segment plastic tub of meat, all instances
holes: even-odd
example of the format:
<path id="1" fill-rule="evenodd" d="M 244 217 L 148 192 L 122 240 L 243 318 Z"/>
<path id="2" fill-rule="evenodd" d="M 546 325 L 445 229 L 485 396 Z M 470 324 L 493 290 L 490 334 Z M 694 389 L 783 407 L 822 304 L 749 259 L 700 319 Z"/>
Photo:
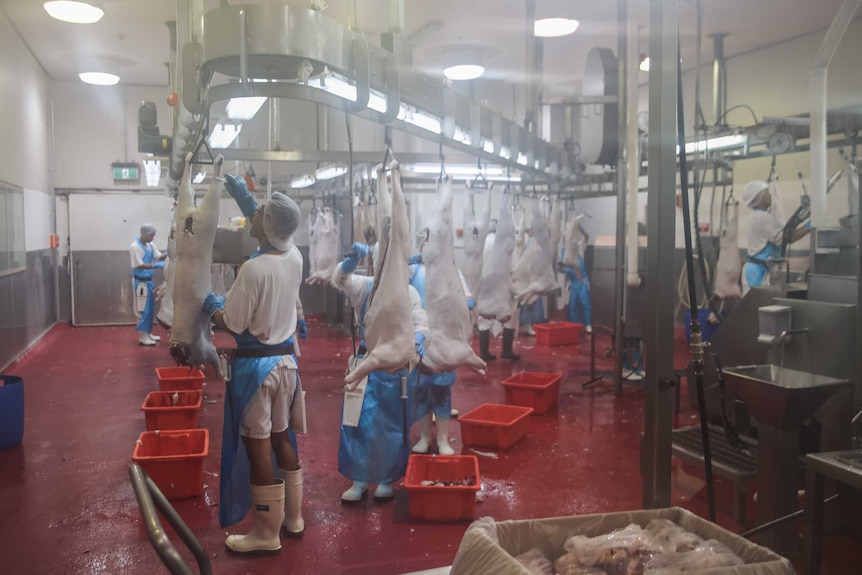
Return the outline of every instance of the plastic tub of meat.
<path id="1" fill-rule="evenodd" d="M 501 450 L 508 449 L 523 438 L 526 434 L 528 429 L 528 416 L 534 410 L 530 407 L 525 407 L 514 405 L 484 404 L 459 417 L 462 445 L 467 446 L 486 447 Z"/>
<path id="2" fill-rule="evenodd" d="M 160 391 L 201 390 L 205 377 L 203 372 L 198 369 L 192 369 L 188 367 L 181 366 L 177 367 L 169 367 L 155 368 L 159 383 L 159 387 Z"/>
<path id="3" fill-rule="evenodd" d="M 581 324 L 566 322 L 549 322 L 551 323 L 537 324 L 532 325 L 535 331 L 537 344 L 541 345 L 554 346 L 577 344 L 580 339 L 580 333 L 583 326 Z"/>
<path id="4" fill-rule="evenodd" d="M 558 404 L 559 386 L 562 374 L 542 373 L 521 371 L 500 382 L 505 388 L 505 400 L 507 404 L 532 408 L 535 415 L 544 414 Z"/>
<path id="5" fill-rule="evenodd" d="M 158 391 L 150 392 L 146 397 L 141 409 L 145 414 L 147 431 L 162 430 L 176 430 L 195 429 L 197 425 L 199 410 L 202 404 L 202 395 L 199 390 L 179 391 L 172 392 Z"/>
<path id="6" fill-rule="evenodd" d="M 201 495 L 203 490 L 203 463 L 208 453 L 209 443 L 208 429 L 194 429 L 193 430 L 149 431 L 141 433 L 133 451 L 132 460 L 142 467 L 168 499 L 181 499 Z"/>
<path id="7" fill-rule="evenodd" d="M 453 456 L 419 455 L 414 454 L 409 457 L 404 483 L 408 493 L 409 513 L 412 518 L 430 521 L 456 521 L 474 518 L 476 492 L 480 491 L 480 480 L 477 456 Z"/>

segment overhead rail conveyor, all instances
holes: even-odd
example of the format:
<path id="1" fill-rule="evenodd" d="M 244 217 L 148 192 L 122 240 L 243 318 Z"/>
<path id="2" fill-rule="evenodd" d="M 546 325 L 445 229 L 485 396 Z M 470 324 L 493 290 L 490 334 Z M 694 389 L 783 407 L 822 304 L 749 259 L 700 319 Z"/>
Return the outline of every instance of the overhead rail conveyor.
<path id="1" fill-rule="evenodd" d="M 180 96 L 171 160 L 169 185 L 180 181 L 184 155 L 193 150 L 206 126 L 211 104 L 237 97 L 267 97 L 305 100 L 325 105 L 476 157 L 515 169 L 541 180 L 567 176 L 571 171 L 565 152 L 501 115 L 456 92 L 441 81 L 409 69 L 410 47 L 397 33 L 382 34 L 382 47 L 370 43 L 364 36 L 313 10 L 280 4 L 223 5 L 203 13 L 202 0 L 178 0 L 176 72 L 172 79 Z M 296 151 L 259 151 L 260 157 L 246 150 L 240 159 L 249 160 L 296 161 Z M 228 82 L 214 83 L 227 76 Z"/>

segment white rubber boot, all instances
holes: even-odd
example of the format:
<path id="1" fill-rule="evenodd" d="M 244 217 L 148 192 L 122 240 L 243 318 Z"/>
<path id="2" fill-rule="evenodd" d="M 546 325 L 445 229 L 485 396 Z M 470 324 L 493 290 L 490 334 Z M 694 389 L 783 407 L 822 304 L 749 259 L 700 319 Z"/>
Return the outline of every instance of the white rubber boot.
<path id="1" fill-rule="evenodd" d="M 450 419 L 438 418 L 436 423 L 437 431 L 437 442 L 439 455 L 450 456 L 456 453 L 449 443 L 448 435 Z"/>
<path id="2" fill-rule="evenodd" d="M 156 341 L 152 340 L 146 332 L 141 331 L 139 334 L 139 344 L 146 346 L 152 346 L 156 345 Z"/>
<path id="3" fill-rule="evenodd" d="M 394 489 L 392 484 L 379 484 L 374 492 L 374 499 L 390 499 L 394 498 Z"/>
<path id="4" fill-rule="evenodd" d="M 157 336 L 151 333 L 148 334 L 148 335 L 150 339 L 154 341 L 155 342 L 159 342 L 161 338 L 160 336 Z"/>
<path id="5" fill-rule="evenodd" d="M 284 516 L 284 503 L 285 493 L 283 480 L 276 484 L 261 486 L 251 485 L 253 527 L 247 535 L 229 535 L 224 544 L 231 550 L 238 553 L 273 554 L 278 554 L 281 548 L 279 532 Z"/>
<path id="6" fill-rule="evenodd" d="M 418 420 L 420 438 L 418 442 L 413 446 L 412 451 L 414 453 L 424 454 L 428 452 L 430 448 L 431 434 L 432 412 L 430 412 Z"/>
<path id="7" fill-rule="evenodd" d="M 348 503 L 354 503 L 361 500 L 367 492 L 367 483 L 354 481 L 351 487 L 344 492 L 341 496 L 341 501 Z"/>
<path id="8" fill-rule="evenodd" d="M 285 528 L 289 538 L 299 538 L 303 536 L 304 532 L 304 523 L 301 510 L 303 494 L 303 471 L 301 467 L 300 469 L 293 471 L 278 469 L 278 475 L 284 482 L 285 503 L 284 507 L 285 515 L 282 524 Z"/>

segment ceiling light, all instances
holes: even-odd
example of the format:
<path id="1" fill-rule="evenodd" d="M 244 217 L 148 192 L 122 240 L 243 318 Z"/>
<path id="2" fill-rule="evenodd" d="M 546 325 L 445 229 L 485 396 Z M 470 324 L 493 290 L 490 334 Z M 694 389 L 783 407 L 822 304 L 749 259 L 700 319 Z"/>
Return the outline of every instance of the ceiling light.
<path id="1" fill-rule="evenodd" d="M 450 175 L 457 175 L 476 176 L 480 171 L 478 167 L 474 165 L 458 164 L 447 164 L 445 167 L 445 172 Z M 418 174 L 440 174 L 440 163 L 419 163 L 408 167 L 407 171 Z M 481 172 L 487 176 L 501 176 L 505 173 L 503 168 L 498 166 L 483 166 Z"/>
<path id="2" fill-rule="evenodd" d="M 147 187 L 158 187 L 161 173 L 161 160 L 150 160 L 144 159 L 143 161 L 146 183 Z"/>
<path id="3" fill-rule="evenodd" d="M 456 141 L 468 146 L 471 144 L 472 140 L 471 136 L 461 128 L 456 126 L 454 132 L 453 139 Z"/>
<path id="4" fill-rule="evenodd" d="M 560 37 L 572 34 L 578 29 L 580 23 L 577 19 L 561 18 L 544 18 L 534 21 L 534 35 L 538 37 L 549 38 L 556 37 Z"/>
<path id="5" fill-rule="evenodd" d="M 650 58 L 647 56 L 642 59 L 639 66 L 639 70 L 645 72 L 649 72 L 650 70 Z"/>
<path id="6" fill-rule="evenodd" d="M 528 162 L 527 157 L 524 153 L 519 152 L 517 157 L 516 162 L 521 165 L 527 165 Z"/>
<path id="7" fill-rule="evenodd" d="M 348 168 L 343 166 L 329 166 L 318 169 L 314 174 L 315 180 L 329 180 L 343 175 L 348 172 Z"/>
<path id="8" fill-rule="evenodd" d="M 494 153 L 494 145 L 492 141 L 485 139 L 483 142 L 483 151 L 490 154 Z"/>
<path id="9" fill-rule="evenodd" d="M 307 176 L 301 176 L 292 180 L 290 183 L 291 188 L 295 189 L 306 188 L 312 186 L 315 182 L 315 178 L 312 176 L 305 175 Z"/>
<path id="10" fill-rule="evenodd" d="M 506 146 L 501 146 L 499 151 L 499 155 L 505 159 L 510 159 L 511 155 L 509 148 L 505 147 Z"/>
<path id="11" fill-rule="evenodd" d="M 346 81 L 332 75 L 329 76 L 312 78 L 308 80 L 308 85 L 322 90 L 350 101 L 355 102 L 357 98 L 357 88 Z M 381 113 L 385 113 L 387 109 L 387 104 L 386 99 L 381 93 L 371 90 L 369 96 L 367 107 Z"/>
<path id="12" fill-rule="evenodd" d="M 482 76 L 485 70 L 484 66 L 476 64 L 461 64 L 450 66 L 444 69 L 444 76 L 450 80 L 457 81 L 473 80 Z"/>
<path id="13" fill-rule="evenodd" d="M 687 154 L 698 152 L 710 151 L 745 146 L 748 137 L 744 134 L 735 134 L 731 135 L 721 136 L 709 139 L 686 143 L 685 150 Z M 677 154 L 680 148 L 676 146 Z"/>
<path id="14" fill-rule="evenodd" d="M 255 116 L 266 100 L 266 97 L 242 97 L 238 98 L 231 98 L 226 107 L 226 111 L 228 118 L 235 120 L 250 120 Z"/>
<path id="15" fill-rule="evenodd" d="M 208 142 L 211 148 L 215 148 L 222 149 L 226 148 L 232 144 L 239 134 L 241 129 L 241 124 L 217 123 L 209 137 Z"/>
<path id="16" fill-rule="evenodd" d="M 200 184 L 205 179 L 206 175 L 204 172 L 198 172 L 194 177 L 192 181 L 192 183 L 196 184 Z"/>
<path id="17" fill-rule="evenodd" d="M 120 78 L 117 74 L 106 72 L 94 72 L 80 72 L 79 75 L 80 80 L 88 84 L 104 86 L 114 85 L 119 82 Z"/>
<path id="18" fill-rule="evenodd" d="M 66 22 L 82 24 L 88 24 L 97 22 L 103 17 L 104 13 L 101 2 L 96 0 L 80 1 L 50 1 L 44 2 L 43 7 L 50 16 L 58 20 Z"/>
<path id="19" fill-rule="evenodd" d="M 441 123 L 439 119 L 418 110 L 413 109 L 406 106 L 402 105 L 399 111 L 398 119 L 407 123 L 431 132 L 438 135 L 442 133 Z"/>

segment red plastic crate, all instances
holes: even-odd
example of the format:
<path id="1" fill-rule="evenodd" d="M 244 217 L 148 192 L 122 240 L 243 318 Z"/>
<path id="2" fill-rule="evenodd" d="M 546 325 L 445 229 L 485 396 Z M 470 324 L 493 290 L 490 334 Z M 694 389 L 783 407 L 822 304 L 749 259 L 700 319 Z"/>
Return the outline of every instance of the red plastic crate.
<path id="1" fill-rule="evenodd" d="M 539 415 L 545 413 L 556 405 L 558 401 L 561 374 L 528 372 L 522 371 L 500 382 L 505 388 L 505 400 L 507 404 L 533 408 L 533 414 Z"/>
<path id="2" fill-rule="evenodd" d="M 155 368 L 159 383 L 159 387 L 160 391 L 201 390 L 205 377 L 204 373 L 198 369 L 191 369 L 188 367 L 181 366 L 177 367 L 171 367 Z"/>
<path id="3" fill-rule="evenodd" d="M 141 409 L 145 414 L 147 431 L 162 430 L 183 430 L 196 428 L 199 410 L 202 404 L 202 395 L 200 391 L 158 391 L 150 392 L 146 397 Z"/>
<path id="4" fill-rule="evenodd" d="M 464 519 L 473 519 L 476 493 L 481 489 L 478 460 L 476 456 L 453 456 L 419 455 L 414 454 L 409 457 L 405 478 L 405 487 L 408 493 L 409 513 L 412 518 L 430 521 L 456 521 Z M 424 486 L 420 483 L 425 480 L 440 481 L 458 481 L 475 475 L 475 485 L 437 486 Z"/>
<path id="5" fill-rule="evenodd" d="M 535 331 L 537 344 L 542 345 L 554 346 L 576 344 L 580 341 L 580 333 L 583 326 L 581 324 L 565 322 L 551 322 L 543 324 L 534 324 L 533 327 Z"/>
<path id="6" fill-rule="evenodd" d="M 201 495 L 203 490 L 203 464 L 209 448 L 209 435 L 207 429 L 192 429 L 194 430 L 148 431 L 141 433 L 133 451 L 132 460 L 140 465 L 152 479 L 168 499 L 181 499 Z"/>
<path id="7" fill-rule="evenodd" d="M 507 449 L 516 443 L 526 435 L 528 428 L 528 415 L 533 412 L 533 408 L 513 405 L 489 404 L 484 404 L 459 417 L 462 445 L 467 446 L 487 447 L 502 450 Z"/>

